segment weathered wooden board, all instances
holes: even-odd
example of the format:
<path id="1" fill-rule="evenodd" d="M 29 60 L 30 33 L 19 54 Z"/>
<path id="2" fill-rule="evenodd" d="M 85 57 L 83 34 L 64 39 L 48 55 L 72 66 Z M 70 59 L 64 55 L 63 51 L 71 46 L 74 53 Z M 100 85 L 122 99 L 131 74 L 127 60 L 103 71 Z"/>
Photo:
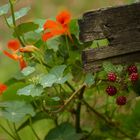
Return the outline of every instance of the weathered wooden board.
<path id="1" fill-rule="evenodd" d="M 96 69 L 100 67 L 102 62 L 106 60 L 108 60 L 118 64 L 121 63 L 127 63 L 140 62 L 140 3 L 133 3 L 135 4 L 116 7 L 112 7 L 95 11 L 91 11 L 84 14 L 83 13 L 83 18 L 79 20 L 80 32 L 80 40 L 83 42 L 87 42 L 91 41 L 105 38 L 109 40 L 109 46 L 104 47 L 95 49 L 85 50 L 83 51 L 82 58 L 85 70 L 90 71 L 94 71 L 94 67 Z"/>

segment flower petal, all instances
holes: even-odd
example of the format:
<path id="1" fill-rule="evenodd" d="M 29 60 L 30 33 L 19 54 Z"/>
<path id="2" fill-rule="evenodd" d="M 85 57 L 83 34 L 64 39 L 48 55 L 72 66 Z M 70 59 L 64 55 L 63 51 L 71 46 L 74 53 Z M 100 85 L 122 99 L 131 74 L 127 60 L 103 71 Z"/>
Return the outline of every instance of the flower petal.
<path id="1" fill-rule="evenodd" d="M 16 54 L 12 54 L 4 50 L 3 53 L 10 58 L 14 60 L 18 60 L 19 58 L 20 57 Z"/>
<path id="2" fill-rule="evenodd" d="M 7 86 L 4 84 L 0 83 L 0 96 L 6 89 L 7 91 Z"/>
<path id="3" fill-rule="evenodd" d="M 52 29 L 57 28 L 59 27 L 59 23 L 58 23 L 55 21 L 51 20 L 47 20 L 43 26 L 44 30 L 48 29 Z"/>
<path id="4" fill-rule="evenodd" d="M 27 65 L 23 58 L 24 57 L 20 57 L 19 61 L 20 67 L 21 70 L 26 67 L 27 67 Z"/>
<path id="5" fill-rule="evenodd" d="M 65 25 L 69 23 L 71 18 L 71 16 L 70 12 L 69 12 L 65 10 L 66 11 L 63 11 L 57 15 L 56 20 L 63 25 Z"/>
<path id="6" fill-rule="evenodd" d="M 13 40 L 15 39 L 11 40 L 8 42 L 8 48 L 12 50 L 13 51 L 17 51 L 20 47 L 20 42 L 17 40 Z"/>
<path id="7" fill-rule="evenodd" d="M 54 36 L 51 32 L 46 32 L 48 33 L 43 34 L 42 39 L 44 41 L 46 41 Z"/>

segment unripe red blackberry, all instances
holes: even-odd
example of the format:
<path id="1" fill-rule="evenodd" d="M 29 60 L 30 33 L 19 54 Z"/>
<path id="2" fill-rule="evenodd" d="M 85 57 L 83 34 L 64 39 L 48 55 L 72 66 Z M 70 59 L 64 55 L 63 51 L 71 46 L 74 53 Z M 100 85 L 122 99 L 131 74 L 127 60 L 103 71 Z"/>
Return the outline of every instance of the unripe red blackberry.
<path id="1" fill-rule="evenodd" d="M 128 67 L 129 76 L 131 73 L 137 73 L 137 71 L 138 71 L 136 66 L 134 65 L 132 65 Z"/>
<path id="2" fill-rule="evenodd" d="M 114 72 L 110 72 L 109 74 L 108 72 L 108 80 L 114 82 L 116 81 L 117 76 Z"/>
<path id="3" fill-rule="evenodd" d="M 112 96 L 116 94 L 117 92 L 117 88 L 114 86 L 108 86 L 106 89 L 107 94 L 110 96 Z"/>
<path id="4" fill-rule="evenodd" d="M 125 96 L 119 96 L 118 98 L 117 96 L 116 103 L 118 105 L 125 105 L 127 100 Z"/>
<path id="5" fill-rule="evenodd" d="M 130 76 L 130 80 L 133 82 L 137 81 L 139 78 L 139 74 L 137 73 L 132 73 Z"/>

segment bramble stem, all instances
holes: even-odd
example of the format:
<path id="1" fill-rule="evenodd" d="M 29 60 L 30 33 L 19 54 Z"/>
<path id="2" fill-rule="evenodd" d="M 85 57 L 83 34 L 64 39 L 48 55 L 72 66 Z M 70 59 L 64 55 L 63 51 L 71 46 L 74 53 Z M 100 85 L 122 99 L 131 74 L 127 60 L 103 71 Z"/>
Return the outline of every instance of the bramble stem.
<path id="1" fill-rule="evenodd" d="M 18 39 L 20 42 L 22 46 L 26 46 L 25 45 L 21 39 L 16 29 L 16 22 L 14 12 L 14 8 L 11 0 L 9 0 L 10 6 L 12 17 L 13 24 L 14 26 L 14 30 Z"/>
<path id="2" fill-rule="evenodd" d="M 86 87 L 86 85 L 84 84 L 80 86 L 81 87 L 77 89 L 68 99 L 69 100 L 66 100 L 63 106 L 57 110 L 56 111 L 52 111 L 52 113 L 57 113 L 63 110 L 64 110 L 64 108 L 74 99 L 72 98 L 76 98 L 75 97 L 83 87 Z"/>

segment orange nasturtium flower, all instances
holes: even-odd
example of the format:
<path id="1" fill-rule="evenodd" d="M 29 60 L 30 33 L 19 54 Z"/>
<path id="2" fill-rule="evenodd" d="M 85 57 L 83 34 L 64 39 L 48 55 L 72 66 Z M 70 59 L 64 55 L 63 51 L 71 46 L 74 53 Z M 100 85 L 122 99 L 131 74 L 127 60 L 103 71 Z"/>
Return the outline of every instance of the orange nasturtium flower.
<path id="1" fill-rule="evenodd" d="M 19 62 L 20 66 L 20 68 L 21 70 L 27 66 L 27 65 L 24 59 L 23 58 L 23 57 L 20 53 L 20 44 L 18 40 L 10 40 L 8 43 L 8 49 L 11 50 L 11 53 L 7 52 L 9 51 L 4 50 L 3 53 L 10 58 L 14 60 Z"/>
<path id="2" fill-rule="evenodd" d="M 12 50 L 11 51 L 11 53 L 10 53 L 5 50 L 3 51 L 5 55 L 14 60 L 19 61 L 20 67 L 21 70 L 27 66 L 27 65 L 24 59 L 23 58 L 23 54 L 22 56 L 21 51 L 23 53 L 32 52 L 38 50 L 39 50 L 39 49 L 32 45 L 28 45 L 24 47 L 22 47 L 20 46 L 20 42 L 17 40 L 10 40 L 8 43 L 8 49 Z"/>
<path id="3" fill-rule="evenodd" d="M 4 84 L 0 83 L 0 96 L 7 88 L 8 87 Z"/>
<path id="4" fill-rule="evenodd" d="M 69 24 L 71 19 L 71 14 L 67 11 L 63 11 L 56 16 L 56 21 L 51 20 L 47 20 L 44 25 L 43 27 L 44 31 L 46 31 L 43 35 L 42 37 L 43 41 L 46 41 L 51 38 L 57 35 L 61 35 L 65 34 L 63 35 L 68 35 L 71 40 L 72 40 L 72 38 L 70 34 L 69 28 Z"/>

